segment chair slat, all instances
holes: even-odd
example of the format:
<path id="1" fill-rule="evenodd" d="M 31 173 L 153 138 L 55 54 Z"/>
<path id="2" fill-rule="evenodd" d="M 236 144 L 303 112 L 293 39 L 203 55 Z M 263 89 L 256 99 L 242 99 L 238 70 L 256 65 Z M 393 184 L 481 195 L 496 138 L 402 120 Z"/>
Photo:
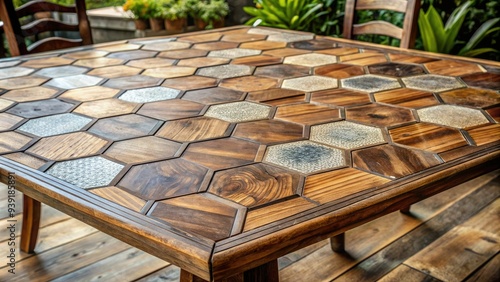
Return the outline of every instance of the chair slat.
<path id="1" fill-rule="evenodd" d="M 19 18 L 27 16 L 32 15 L 38 12 L 45 11 L 61 12 L 70 13 L 76 13 L 76 9 L 75 6 L 64 6 L 50 2 L 45 1 L 41 0 L 31 1 L 27 3 L 16 9 L 17 17 Z"/>
<path id="2" fill-rule="evenodd" d="M 353 35 L 368 34 L 374 34 L 390 36 L 394 38 L 401 39 L 403 35 L 403 29 L 396 26 L 390 23 L 383 21 L 374 21 L 361 24 L 357 24 L 353 26 Z"/>
<path id="3" fill-rule="evenodd" d="M 356 6 L 356 10 L 390 10 L 405 13 L 407 7 L 408 1 L 404 0 L 366 0 L 364 1 L 357 1 Z"/>
<path id="4" fill-rule="evenodd" d="M 22 27 L 24 37 L 25 36 L 30 36 L 49 31 L 79 31 L 79 27 L 76 25 L 72 25 L 50 19 L 41 19 L 30 23 Z"/>
<path id="5" fill-rule="evenodd" d="M 58 49 L 77 47 L 82 45 L 82 40 L 80 39 L 69 39 L 57 37 L 50 37 L 52 38 L 48 38 L 40 40 L 34 43 L 28 47 L 30 53 L 36 53 L 55 50 Z"/>

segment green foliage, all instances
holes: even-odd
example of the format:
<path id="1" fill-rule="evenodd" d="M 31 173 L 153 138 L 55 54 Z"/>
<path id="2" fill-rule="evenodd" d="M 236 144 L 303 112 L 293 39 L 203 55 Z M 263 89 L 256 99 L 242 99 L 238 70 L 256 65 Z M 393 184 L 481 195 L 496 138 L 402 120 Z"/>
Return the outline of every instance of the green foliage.
<path id="1" fill-rule="evenodd" d="M 189 14 L 194 18 L 201 19 L 204 21 L 209 23 L 215 21 L 219 20 L 225 17 L 229 12 L 229 6 L 225 0 L 187 0 L 187 5 L 189 8 Z"/>
<path id="2" fill-rule="evenodd" d="M 124 11 L 131 11 L 135 19 L 144 19 L 157 18 L 161 18 L 162 14 L 161 6 L 159 1 L 151 0 L 127 0 L 123 6 Z"/>
<path id="3" fill-rule="evenodd" d="M 161 3 L 162 13 L 162 17 L 166 19 L 173 20 L 181 19 L 182 18 L 186 18 L 189 12 L 189 8 L 186 0 L 182 0 L 166 1 L 165 0 Z"/>
<path id="4" fill-rule="evenodd" d="M 333 36 L 334 37 L 340 37 L 342 33 L 343 24 L 345 7 L 345 0 L 317 0 L 317 2 L 323 4 L 323 5 L 319 11 L 319 16 L 314 18 L 310 24 L 310 28 L 307 30 L 316 34 Z"/>
<path id="5" fill-rule="evenodd" d="M 255 0 L 256 7 L 244 7 L 244 11 L 253 17 L 245 24 L 252 25 L 259 25 L 273 27 L 296 30 L 310 30 L 312 21 L 328 13 L 328 11 L 320 11 L 324 4 L 317 0 Z"/>
<path id="6" fill-rule="evenodd" d="M 472 1 L 467 1 L 455 9 L 450 15 L 445 25 L 438 12 L 431 3 L 426 13 L 421 9 L 418 22 L 424 50 L 432 52 L 436 52 L 450 54 L 458 42 L 457 37 L 462 28 L 467 15 L 470 11 L 470 7 L 475 3 Z M 500 18 L 494 18 L 483 23 L 473 34 L 466 45 L 458 52 L 459 55 L 470 56 L 477 56 L 489 52 L 498 52 L 491 47 L 474 49 L 486 36 L 500 30 L 500 26 L 496 28 L 492 27 L 500 20 Z"/>

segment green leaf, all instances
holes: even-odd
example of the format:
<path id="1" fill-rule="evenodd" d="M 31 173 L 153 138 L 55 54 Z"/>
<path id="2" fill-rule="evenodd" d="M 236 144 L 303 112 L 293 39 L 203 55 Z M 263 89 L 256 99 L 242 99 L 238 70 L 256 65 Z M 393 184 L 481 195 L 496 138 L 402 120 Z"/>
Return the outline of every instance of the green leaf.
<path id="1" fill-rule="evenodd" d="M 459 55 L 460 55 L 464 52 L 466 52 L 473 49 L 489 34 L 498 30 L 500 30 L 500 27 L 492 28 L 496 23 L 500 21 L 500 18 L 495 18 L 487 21 L 482 24 L 474 33 L 471 37 L 466 45 L 460 50 Z"/>
<path id="2" fill-rule="evenodd" d="M 445 30 L 446 38 L 445 44 L 440 52 L 446 53 L 450 53 L 455 44 L 455 40 L 458 34 L 458 33 L 462 26 L 466 16 L 469 11 L 469 8 L 473 1 L 468 1 L 453 11 L 445 26 Z"/>
<path id="3" fill-rule="evenodd" d="M 432 26 L 430 24 L 422 9 L 420 11 L 418 22 L 420 34 L 421 34 L 424 47 L 425 50 L 431 52 L 438 52 L 438 49 Z"/>
<path id="4" fill-rule="evenodd" d="M 443 22 L 439 14 L 435 8 L 431 5 L 428 10 L 425 16 L 428 22 L 432 29 L 432 33 L 434 34 L 434 40 L 436 41 L 437 51 L 438 53 L 440 50 L 440 46 L 444 46 L 446 38 Z"/>
<path id="5" fill-rule="evenodd" d="M 244 12 L 252 16 L 256 16 L 258 13 L 258 9 L 254 7 L 253 7 L 245 6 L 247 7 L 243 7 Z"/>
<path id="6" fill-rule="evenodd" d="M 476 49 L 468 51 L 462 54 L 461 55 L 461 56 L 474 57 L 475 57 L 482 54 L 490 52 L 494 52 L 498 53 L 499 51 L 495 49 L 491 48 L 478 48 L 480 49 Z"/>

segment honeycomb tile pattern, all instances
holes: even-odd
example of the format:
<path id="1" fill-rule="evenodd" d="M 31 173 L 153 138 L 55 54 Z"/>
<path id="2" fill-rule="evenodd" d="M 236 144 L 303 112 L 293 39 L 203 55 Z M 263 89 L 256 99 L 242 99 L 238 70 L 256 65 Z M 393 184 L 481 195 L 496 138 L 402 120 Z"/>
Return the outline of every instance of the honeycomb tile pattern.
<path id="1" fill-rule="evenodd" d="M 335 214 L 338 205 L 365 198 L 384 189 L 388 193 L 402 181 L 409 181 L 450 167 L 450 161 L 468 160 L 478 155 L 497 151 L 500 117 L 500 76 L 496 62 L 464 62 L 459 59 L 419 56 L 372 48 L 307 33 L 263 28 L 233 27 L 224 29 L 93 46 L 36 57 L 0 60 L 0 166 L 6 159 L 22 166 L 31 164 L 43 174 L 75 186 L 92 197 L 101 197 L 121 206 L 119 212 L 129 208 L 137 219 L 153 220 L 158 227 L 213 247 L 234 240 L 252 240 L 292 226 L 298 226 L 317 215 Z M 114 206 L 104 206 L 112 213 Z"/>

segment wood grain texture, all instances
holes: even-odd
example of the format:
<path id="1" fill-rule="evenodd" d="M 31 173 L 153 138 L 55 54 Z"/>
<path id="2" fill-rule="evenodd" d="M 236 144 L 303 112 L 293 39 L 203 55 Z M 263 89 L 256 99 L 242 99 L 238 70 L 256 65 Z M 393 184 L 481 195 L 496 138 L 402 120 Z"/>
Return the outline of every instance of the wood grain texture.
<path id="1" fill-rule="evenodd" d="M 478 146 L 479 146 L 491 143 L 497 142 L 500 135 L 500 125 L 498 124 L 492 124 L 484 126 L 468 130 L 468 132 L 476 144 Z"/>
<path id="2" fill-rule="evenodd" d="M 51 98 L 56 95 L 58 91 L 54 89 L 41 86 L 35 86 L 33 87 L 23 88 L 15 90 L 10 91 L 6 93 L 2 94 L 2 99 L 3 98 L 18 102 L 24 102 L 37 100 L 41 100 Z"/>
<path id="3" fill-rule="evenodd" d="M 23 211 L 22 230 L 20 242 L 20 249 L 27 253 L 32 253 L 35 248 L 39 230 L 41 211 L 41 204 L 40 202 L 25 195 L 23 195 Z"/>
<path id="4" fill-rule="evenodd" d="M 437 100 L 432 93 L 418 90 L 408 89 L 396 89 L 394 90 L 390 90 L 377 93 L 374 94 L 375 100 L 378 102 L 412 108 L 418 108 L 430 106 L 439 104 Z"/>
<path id="5" fill-rule="evenodd" d="M 232 136 L 244 139 L 251 140 L 264 144 L 269 144 L 286 142 L 299 140 L 303 139 L 303 135 L 304 127 L 298 124 L 294 124 L 275 120 L 263 120 L 265 121 L 260 121 L 238 124 L 233 132 Z"/>
<path id="6" fill-rule="evenodd" d="M 110 148 L 106 150 L 105 155 L 109 156 L 124 163 L 139 163 L 170 158 L 174 156 L 179 149 L 181 144 L 167 140 L 151 136 L 145 137 L 122 141 L 114 143 Z"/>
<path id="7" fill-rule="evenodd" d="M 324 106 L 309 104 L 298 104 L 296 105 L 292 105 L 279 107 L 276 113 L 275 118 L 283 120 L 307 125 L 332 121 L 336 120 L 340 118 L 340 114 L 338 109 L 333 108 Z"/>

